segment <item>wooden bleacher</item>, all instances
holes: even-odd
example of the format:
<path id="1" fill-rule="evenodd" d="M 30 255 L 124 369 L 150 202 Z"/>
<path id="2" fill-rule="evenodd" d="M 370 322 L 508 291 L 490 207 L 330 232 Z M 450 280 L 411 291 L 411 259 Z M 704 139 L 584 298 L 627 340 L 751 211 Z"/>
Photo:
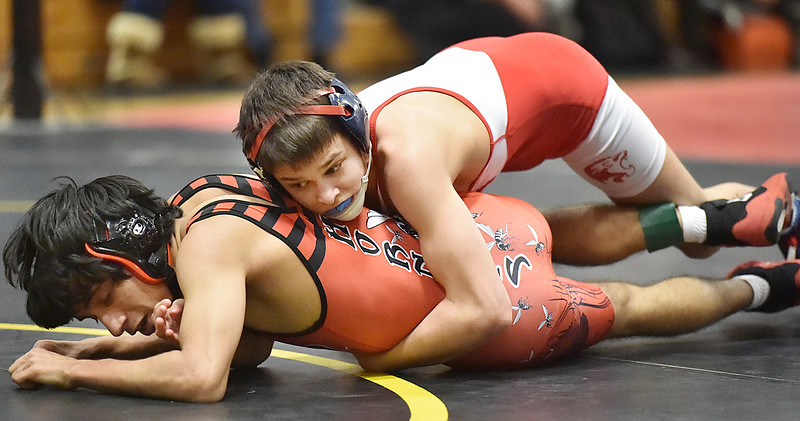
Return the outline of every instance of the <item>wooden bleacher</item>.
<path id="1" fill-rule="evenodd" d="M 121 8 L 121 2 L 113 0 L 41 0 L 42 57 L 48 87 L 65 90 L 94 88 L 102 86 L 108 49 L 105 37 L 106 25 L 113 14 Z M 372 7 L 361 6 L 356 3 L 343 12 L 343 38 L 330 60 L 331 67 L 344 74 L 359 76 L 374 74 L 386 74 L 409 67 L 414 59 L 413 48 L 405 35 L 398 29 L 391 16 L 385 11 Z M 274 39 L 274 60 L 279 61 L 293 59 L 311 59 L 307 36 L 309 0 L 264 0 L 262 6 L 265 21 Z M 193 81 L 199 76 L 197 59 L 185 33 L 194 13 L 188 0 L 177 0 L 169 8 L 165 17 L 165 39 L 156 59 L 174 81 Z M 6 69 L 11 56 L 12 0 L 0 0 L 0 64 Z"/>

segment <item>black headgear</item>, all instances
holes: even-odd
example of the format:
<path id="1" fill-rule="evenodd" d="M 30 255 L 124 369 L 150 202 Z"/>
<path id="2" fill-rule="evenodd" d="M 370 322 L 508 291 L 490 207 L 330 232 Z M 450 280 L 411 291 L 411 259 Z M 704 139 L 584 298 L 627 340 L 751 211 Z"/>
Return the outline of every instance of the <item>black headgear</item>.
<path id="1" fill-rule="evenodd" d="M 92 241 L 85 243 L 85 248 L 88 253 L 98 258 L 117 262 L 121 264 L 138 278 L 148 283 L 156 284 L 174 276 L 174 272 L 169 263 L 169 249 L 160 230 L 155 223 L 154 213 L 144 209 L 133 212 L 132 216 L 114 221 L 106 221 L 104 226 L 97 226 Z"/>

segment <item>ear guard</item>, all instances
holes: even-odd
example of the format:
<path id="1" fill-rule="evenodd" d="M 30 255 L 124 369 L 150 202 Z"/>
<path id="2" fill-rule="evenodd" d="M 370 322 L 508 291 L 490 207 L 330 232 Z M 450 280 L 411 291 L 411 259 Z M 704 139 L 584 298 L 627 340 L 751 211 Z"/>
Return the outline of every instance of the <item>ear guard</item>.
<path id="1" fill-rule="evenodd" d="M 340 117 L 341 120 L 352 136 L 355 141 L 356 146 L 364 153 L 368 153 L 370 146 L 369 140 L 367 138 L 366 126 L 368 118 L 368 113 L 355 93 L 346 85 L 335 77 L 331 82 L 331 86 L 335 91 L 327 95 L 332 105 L 343 107 L 348 114 Z"/>
<path id="2" fill-rule="evenodd" d="M 163 281 L 174 273 L 169 264 L 169 252 L 167 244 L 163 244 L 154 221 L 154 214 L 148 211 L 144 211 L 145 215 L 135 211 L 131 217 L 113 221 L 106 221 L 105 227 L 96 227 L 93 241 L 85 243 L 85 250 L 91 255 L 102 259 L 116 262 L 121 264 L 138 278 L 147 283 L 154 284 Z"/>
<path id="3" fill-rule="evenodd" d="M 257 163 L 257 157 L 266 136 L 276 122 L 288 115 L 333 115 L 338 116 L 351 136 L 351 138 L 358 149 L 364 153 L 369 153 L 371 146 L 366 133 L 366 126 L 368 118 L 368 113 L 355 93 L 341 81 L 334 77 L 329 88 L 314 92 L 304 103 L 309 102 L 321 96 L 327 96 L 331 105 L 308 105 L 302 104 L 298 107 L 267 121 L 262 127 L 256 137 L 247 156 L 249 164 L 255 173 L 264 180 L 266 175 Z"/>

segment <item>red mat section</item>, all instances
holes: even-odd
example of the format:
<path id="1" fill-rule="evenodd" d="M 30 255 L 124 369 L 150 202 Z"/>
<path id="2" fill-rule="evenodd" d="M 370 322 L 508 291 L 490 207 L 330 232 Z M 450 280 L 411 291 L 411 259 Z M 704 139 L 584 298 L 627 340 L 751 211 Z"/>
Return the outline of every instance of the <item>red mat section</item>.
<path id="1" fill-rule="evenodd" d="M 777 74 L 730 74 L 707 77 L 675 78 L 619 81 L 620 85 L 643 109 L 679 156 L 688 159 L 710 161 L 771 164 L 800 164 L 800 74 L 781 73 Z M 109 111 L 106 116 L 110 123 L 123 127 L 170 127 L 230 132 L 238 121 L 239 100 L 227 98 L 222 100 L 165 105 L 153 105 L 121 111 Z"/>
<path id="2" fill-rule="evenodd" d="M 800 164 L 800 74 L 740 74 L 709 77 L 619 82 L 621 86 L 642 108 L 679 156 L 699 160 L 750 163 Z"/>
<path id="3" fill-rule="evenodd" d="M 240 100 L 223 99 L 221 100 L 205 100 L 193 103 L 184 103 L 164 105 L 155 104 L 127 109 L 123 111 L 110 111 L 106 113 L 106 122 L 112 125 L 120 127 L 173 128 L 183 128 L 196 130 L 223 131 L 231 132 L 238 123 Z"/>

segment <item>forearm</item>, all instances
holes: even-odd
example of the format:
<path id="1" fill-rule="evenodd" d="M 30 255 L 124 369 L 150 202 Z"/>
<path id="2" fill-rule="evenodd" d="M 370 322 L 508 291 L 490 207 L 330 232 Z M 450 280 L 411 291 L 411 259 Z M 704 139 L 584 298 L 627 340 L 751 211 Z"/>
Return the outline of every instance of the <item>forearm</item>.
<path id="1" fill-rule="evenodd" d="M 360 361 L 366 370 L 384 371 L 416 366 L 437 364 L 450 361 L 474 349 L 508 327 L 512 317 L 510 299 L 485 243 L 470 214 L 466 213 L 463 219 L 450 213 L 452 221 L 448 224 L 433 224 L 420 231 L 420 247 L 426 266 L 445 291 L 445 297 L 417 326 L 408 336 L 389 351 L 369 356 L 360 356 Z"/>
<path id="2" fill-rule="evenodd" d="M 360 358 L 365 368 L 382 371 L 411 366 L 442 363 L 469 352 L 509 326 L 511 322 L 511 307 L 509 297 L 487 244 L 495 245 L 495 228 L 482 225 L 480 230 L 471 212 L 449 183 L 445 185 L 414 185 L 396 184 L 397 189 L 392 196 L 399 211 L 418 232 L 421 252 L 427 268 L 445 291 L 445 297 L 405 339 L 386 353 Z"/>
<path id="3" fill-rule="evenodd" d="M 176 349 L 176 347 L 154 335 L 146 336 L 139 334 L 131 336 L 127 334 L 119 337 L 106 336 L 82 340 L 77 344 L 79 345 L 74 357 L 80 359 L 100 359 L 104 358 L 125 359 L 139 359 L 148 357 L 171 350 Z"/>
<path id="4" fill-rule="evenodd" d="M 228 369 L 219 375 L 213 375 L 214 367 L 190 367 L 179 351 L 170 351 L 142 360 L 124 360 L 110 359 L 88 360 L 73 360 L 65 369 L 65 387 L 72 388 L 80 387 L 106 393 L 139 396 L 159 399 L 198 402 L 212 402 L 222 399 L 227 383 Z"/>
<path id="5" fill-rule="evenodd" d="M 437 282 L 442 285 L 449 300 L 465 307 L 465 314 L 467 309 L 478 311 L 473 317 L 492 317 L 506 318 L 509 307 L 508 294 L 486 243 L 495 240 L 481 234 L 471 216 L 466 214 L 466 220 L 459 223 L 453 222 L 448 225 L 442 223 L 433 230 L 420 234 L 420 250 L 425 259 L 425 263 Z"/>
<path id="6" fill-rule="evenodd" d="M 508 306 L 508 324 L 498 329 L 498 325 L 484 318 L 472 317 L 477 313 L 475 309 L 465 307 L 444 298 L 409 335 L 388 351 L 376 354 L 360 354 L 356 355 L 361 366 L 367 371 L 382 372 L 389 372 L 411 367 L 433 365 L 452 361 L 475 349 L 506 329 L 510 324 L 511 310 Z"/>

